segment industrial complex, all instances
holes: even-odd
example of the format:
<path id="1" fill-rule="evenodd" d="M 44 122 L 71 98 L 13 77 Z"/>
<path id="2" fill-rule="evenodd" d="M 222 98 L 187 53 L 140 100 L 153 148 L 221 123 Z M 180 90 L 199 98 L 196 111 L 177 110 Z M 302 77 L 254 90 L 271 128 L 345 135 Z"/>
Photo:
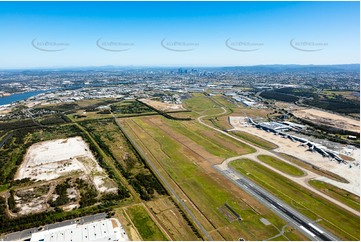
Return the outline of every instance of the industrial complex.
<path id="1" fill-rule="evenodd" d="M 117 219 L 111 218 L 85 224 L 73 224 L 52 229 L 48 230 L 40 231 L 32 234 L 30 241 L 42 241 L 46 242 L 55 241 L 129 241 L 128 237 L 120 223 Z"/>
<path id="2" fill-rule="evenodd" d="M 288 138 L 293 141 L 297 141 L 302 143 L 304 145 L 308 146 L 310 151 L 315 151 L 319 153 L 323 156 L 325 157 L 329 157 L 334 159 L 338 162 L 340 163 L 344 163 L 345 162 L 337 153 L 337 152 L 331 150 L 321 145 L 303 138 L 283 132 L 281 131 L 285 131 L 292 130 L 297 131 L 298 129 L 302 129 L 302 125 L 297 124 L 290 122 L 285 122 L 281 123 L 277 122 L 268 122 L 258 123 L 254 122 L 252 118 L 249 118 L 249 122 L 257 128 L 262 129 L 268 132 L 272 132 L 276 134 L 280 135 L 285 138 Z"/>

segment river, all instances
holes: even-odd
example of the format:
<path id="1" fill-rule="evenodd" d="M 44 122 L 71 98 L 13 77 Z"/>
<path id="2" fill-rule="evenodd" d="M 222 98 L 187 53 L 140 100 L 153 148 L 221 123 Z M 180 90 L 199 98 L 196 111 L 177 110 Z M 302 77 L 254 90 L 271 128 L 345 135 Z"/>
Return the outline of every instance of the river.
<path id="1" fill-rule="evenodd" d="M 31 97 L 36 95 L 42 93 L 46 92 L 46 90 L 40 90 L 36 91 L 33 91 L 16 94 L 15 94 L 8 96 L 4 97 L 0 97 L 0 106 L 10 104 L 17 101 L 24 100 Z"/>

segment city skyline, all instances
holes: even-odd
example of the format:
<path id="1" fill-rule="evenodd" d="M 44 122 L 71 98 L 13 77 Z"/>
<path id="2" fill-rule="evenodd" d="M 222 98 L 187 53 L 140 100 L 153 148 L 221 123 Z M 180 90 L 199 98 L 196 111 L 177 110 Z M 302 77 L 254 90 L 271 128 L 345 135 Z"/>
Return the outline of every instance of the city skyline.
<path id="1" fill-rule="evenodd" d="M 173 66 L 243 66 L 281 64 L 314 64 L 318 65 L 359 63 L 360 43 L 359 2 L 143 2 L 54 2 L 0 2 L 0 22 L 7 23 L 0 27 L 4 37 L 0 40 L 0 69 L 81 67 L 88 66 L 158 66 L 162 67 Z"/>

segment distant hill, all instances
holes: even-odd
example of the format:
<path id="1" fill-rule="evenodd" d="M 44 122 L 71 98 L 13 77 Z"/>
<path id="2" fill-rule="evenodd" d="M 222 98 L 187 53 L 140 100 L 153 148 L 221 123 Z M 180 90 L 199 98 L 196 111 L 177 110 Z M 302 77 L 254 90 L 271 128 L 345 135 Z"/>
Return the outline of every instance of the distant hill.
<path id="1" fill-rule="evenodd" d="M 115 66 L 111 65 L 105 66 L 97 66 L 75 67 L 47 68 L 18 69 L 6 70 L 1 70 L 12 72 L 24 71 L 25 73 L 29 72 L 56 71 L 54 72 L 69 71 L 131 71 L 154 70 L 178 70 L 178 68 L 187 69 L 195 69 L 205 71 L 222 71 L 239 72 L 254 73 L 258 72 L 265 73 L 293 72 L 360 72 L 360 64 L 348 64 L 326 65 L 299 65 L 293 64 L 287 65 L 275 64 L 273 65 L 264 65 L 244 66 L 204 67 L 190 66 L 184 67 L 180 66 L 176 67 L 175 66 L 171 67 L 143 66 Z"/>
<path id="2" fill-rule="evenodd" d="M 267 73 L 276 72 L 298 72 L 302 71 L 307 72 L 360 72 L 360 64 L 342 64 L 338 65 L 265 65 L 247 66 L 243 66 L 223 67 L 218 69 L 226 71 L 230 71 L 251 72 L 263 72 Z"/>

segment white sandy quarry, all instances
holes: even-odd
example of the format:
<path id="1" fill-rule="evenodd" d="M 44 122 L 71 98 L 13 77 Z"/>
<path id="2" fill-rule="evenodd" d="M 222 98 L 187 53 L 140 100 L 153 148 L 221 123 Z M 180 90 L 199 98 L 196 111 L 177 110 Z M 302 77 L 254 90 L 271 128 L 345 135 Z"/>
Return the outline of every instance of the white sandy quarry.
<path id="1" fill-rule="evenodd" d="M 115 183 L 110 180 L 104 171 L 96 161 L 88 146 L 81 137 L 73 137 L 66 139 L 60 139 L 42 142 L 32 145 L 27 152 L 23 162 L 19 168 L 17 173 L 15 176 L 15 180 L 19 179 L 28 178 L 38 180 L 50 180 L 71 174 L 77 173 L 91 175 L 93 178 L 96 189 L 101 192 L 117 189 Z M 102 180 L 105 179 L 109 179 L 110 181 L 105 184 Z"/>
<path id="2" fill-rule="evenodd" d="M 284 138 L 280 136 L 248 125 L 246 127 L 245 117 L 230 117 L 230 123 L 234 128 L 233 130 L 243 131 L 259 137 L 278 145 L 278 148 L 274 149 L 274 151 L 288 154 L 310 163 L 341 176 L 348 180 L 348 184 L 339 182 L 320 176 L 315 179 L 325 181 L 355 194 L 360 195 L 360 150 L 354 146 L 349 156 L 355 160 L 346 165 L 347 164 L 338 164 L 338 162 L 329 158 L 323 156 L 316 152 L 307 151 L 308 147 L 302 146 L 300 142 L 294 142 L 287 138 Z"/>

